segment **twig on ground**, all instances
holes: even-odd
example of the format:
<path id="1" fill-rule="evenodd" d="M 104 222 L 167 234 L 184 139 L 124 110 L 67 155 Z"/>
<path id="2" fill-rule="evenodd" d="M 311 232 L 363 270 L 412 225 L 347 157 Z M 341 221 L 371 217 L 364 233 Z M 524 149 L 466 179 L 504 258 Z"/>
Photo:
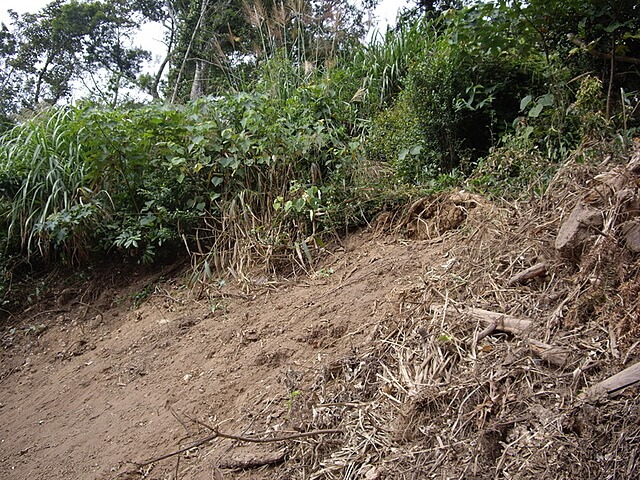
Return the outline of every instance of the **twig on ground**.
<path id="1" fill-rule="evenodd" d="M 507 286 L 513 286 L 525 282 L 525 281 L 542 275 L 546 273 L 547 267 L 546 263 L 540 262 L 526 269 L 511 277 L 507 282 Z"/>
<path id="2" fill-rule="evenodd" d="M 301 438 L 326 434 L 332 434 L 343 433 L 342 429 L 325 429 L 299 433 L 275 438 L 260 438 L 235 435 L 216 431 L 212 434 L 176 451 L 142 462 L 131 462 L 139 467 L 143 467 L 148 465 L 180 454 L 207 443 L 217 438 L 224 438 L 239 441 L 253 443 L 273 443 L 292 440 Z"/>

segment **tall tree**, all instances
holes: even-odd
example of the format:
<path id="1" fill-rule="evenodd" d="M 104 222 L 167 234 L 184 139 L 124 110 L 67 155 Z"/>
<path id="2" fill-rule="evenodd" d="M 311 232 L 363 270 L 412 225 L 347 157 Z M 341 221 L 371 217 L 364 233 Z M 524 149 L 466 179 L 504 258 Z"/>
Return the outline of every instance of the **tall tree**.
<path id="1" fill-rule="evenodd" d="M 15 100 L 19 92 L 15 79 L 14 70 L 10 63 L 16 54 L 16 41 L 14 36 L 4 24 L 0 24 L 0 132 L 10 125 L 10 115 L 15 114 L 16 110 L 15 108 L 16 104 Z"/>
<path id="2" fill-rule="evenodd" d="M 119 88 L 124 80 L 133 81 L 140 70 L 142 61 L 149 57 L 149 53 L 141 49 L 131 47 L 131 39 L 143 21 L 159 19 L 161 10 L 157 0 L 141 0 L 130 2 L 123 0 L 115 0 L 80 2 L 76 0 L 55 0 L 38 12 L 20 15 L 11 11 L 11 30 L 4 27 L 1 51 L 3 62 L 0 66 L 0 78 L 12 77 L 12 88 L 19 88 L 21 95 L 11 107 L 15 110 L 22 107 L 35 108 L 42 102 L 54 104 L 71 95 L 74 81 L 83 80 L 89 90 L 103 98 L 107 96 L 112 100 L 117 100 Z M 86 79 L 104 78 L 111 91 L 107 93 L 100 90 L 100 82 Z"/>
<path id="3" fill-rule="evenodd" d="M 366 0 L 360 7 L 350 0 L 171 0 L 171 10 L 176 19 L 176 44 L 169 77 L 170 89 L 169 94 L 173 101 L 183 100 L 204 93 L 214 93 L 238 85 L 238 78 L 250 76 L 256 65 L 266 58 L 270 58 L 278 51 L 284 51 L 293 63 L 302 66 L 305 62 L 317 64 L 344 51 L 361 39 L 367 31 L 363 19 L 365 9 L 374 7 L 378 0 Z"/>

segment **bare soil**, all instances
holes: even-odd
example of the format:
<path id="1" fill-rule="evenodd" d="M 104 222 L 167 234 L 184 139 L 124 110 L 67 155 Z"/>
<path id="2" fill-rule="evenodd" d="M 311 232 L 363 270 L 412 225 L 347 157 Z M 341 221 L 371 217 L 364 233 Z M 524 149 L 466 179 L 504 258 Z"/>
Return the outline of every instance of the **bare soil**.
<path id="1" fill-rule="evenodd" d="M 20 479 L 113 478 L 124 472 L 137 470 L 129 461 L 139 462 L 170 451 L 211 432 L 191 421 L 198 418 L 227 432 L 241 435 L 295 429 L 290 408 L 303 384 L 327 373 L 327 369 L 369 345 L 380 322 L 396 313 L 398 292 L 424 270 L 432 254 L 427 243 L 401 242 L 359 233 L 327 257 L 314 276 L 294 282 L 257 285 L 250 294 L 222 287 L 199 292 L 186 289 L 181 278 L 159 282 L 162 272 L 136 278 L 121 277 L 115 270 L 107 282 L 54 293 L 57 302 L 42 311 L 32 310 L 4 325 L 2 363 L 0 478 Z M 205 447 L 181 461 L 179 478 L 212 478 L 208 472 L 218 463 L 233 461 L 236 449 L 230 441 L 214 455 Z M 149 478 L 173 478 L 175 462 L 167 461 L 150 468 Z M 146 290 L 151 293 L 137 309 L 132 306 L 132 300 Z M 252 472 L 236 473 L 231 478 L 249 478 Z M 95 296 L 90 308 L 80 299 Z"/>
<path id="2" fill-rule="evenodd" d="M 531 478 L 640 478 L 640 403 L 635 386 L 616 397 L 587 402 L 580 397 L 582 390 L 638 360 L 638 255 L 614 256 L 617 267 L 625 266 L 615 285 L 619 298 L 602 298 L 583 269 L 553 253 L 553 237 L 565 212 L 532 205 L 525 211 L 516 205 L 496 206 L 465 193 L 410 205 L 404 213 L 383 215 L 370 229 L 351 235 L 325 253 L 309 277 L 278 281 L 257 276 L 247 291 L 232 283 L 186 288 L 187 265 L 181 263 L 147 272 L 113 266 L 56 287 L 42 301 L 3 321 L 1 329 L 0 406 L 0 479 L 238 479 Z M 531 336 L 570 352 L 567 365 L 550 365 L 517 335 L 495 332 L 475 342 L 484 326 L 445 307 L 477 307 L 530 319 L 537 325 Z M 509 277 L 543 259 L 549 266 L 546 275 L 521 285 L 509 286 Z M 147 462 L 180 450 L 184 451 L 164 459 Z"/>

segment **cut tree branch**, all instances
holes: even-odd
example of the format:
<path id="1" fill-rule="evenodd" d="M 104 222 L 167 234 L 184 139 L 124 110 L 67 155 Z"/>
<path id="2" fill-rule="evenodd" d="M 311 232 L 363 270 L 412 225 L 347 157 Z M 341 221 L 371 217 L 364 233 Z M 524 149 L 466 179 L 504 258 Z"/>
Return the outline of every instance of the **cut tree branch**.
<path id="1" fill-rule="evenodd" d="M 218 468 L 227 469 L 244 469 L 257 468 L 269 465 L 275 465 L 285 462 L 286 450 L 283 449 L 276 452 L 272 452 L 262 453 L 258 455 L 246 455 L 236 456 L 229 459 L 221 461 L 218 465 Z"/>
<path id="2" fill-rule="evenodd" d="M 491 334 L 495 331 L 500 331 L 509 333 L 523 337 L 526 341 L 531 351 L 550 364 L 561 368 L 569 365 L 571 358 L 571 352 L 568 348 L 555 346 L 536 340 L 528 338 L 534 326 L 532 320 L 477 308 L 468 307 L 458 308 L 449 307 L 446 310 L 447 315 L 466 314 L 469 318 L 486 326 L 487 328 L 478 334 L 472 345 L 474 345 L 481 339 Z M 443 310 L 444 306 L 435 306 L 436 309 Z"/>
<path id="3" fill-rule="evenodd" d="M 512 286 L 517 284 L 522 283 L 528 280 L 542 275 L 546 273 L 547 265 L 543 262 L 536 264 L 517 274 L 510 278 L 507 283 L 507 286 Z"/>
<path id="4" fill-rule="evenodd" d="M 602 395 L 606 395 L 610 397 L 617 395 L 625 388 L 635 385 L 640 384 L 640 361 L 622 371 L 594 385 L 585 391 L 584 396 L 588 398 L 594 398 Z"/>

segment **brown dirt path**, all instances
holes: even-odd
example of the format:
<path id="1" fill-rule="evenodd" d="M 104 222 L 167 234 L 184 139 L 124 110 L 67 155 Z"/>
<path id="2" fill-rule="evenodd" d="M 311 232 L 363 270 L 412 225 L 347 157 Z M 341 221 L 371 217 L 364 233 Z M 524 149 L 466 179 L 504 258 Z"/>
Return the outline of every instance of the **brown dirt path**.
<path id="1" fill-rule="evenodd" d="M 140 308 L 131 310 L 128 302 L 117 302 L 146 286 L 144 278 L 137 279 L 121 291 L 110 292 L 111 303 L 100 305 L 100 314 L 79 304 L 62 314 L 22 319 L 11 347 L 3 352 L 0 419 L 0 478 L 19 479 L 113 478 L 135 469 L 128 461 L 140 461 L 177 449 L 186 438 L 194 439 L 209 433 L 186 418 L 207 419 L 226 431 L 243 434 L 282 429 L 288 422 L 288 402 L 301 383 L 323 373 L 325 367 L 366 346 L 380 320 L 393 315 L 398 295 L 404 285 L 424 270 L 431 249 L 426 242 L 401 242 L 353 236 L 343 250 L 328 256 L 312 278 L 276 287 L 265 286 L 249 296 L 224 290 L 204 292 L 198 300 L 178 283 L 155 283 L 153 292 Z M 180 478 L 211 478 L 206 471 L 219 460 L 205 454 L 182 461 Z M 153 468 L 148 478 L 171 478 L 175 463 L 166 460 Z M 34 325 L 49 325 L 43 332 L 21 335 Z"/>
<path id="2" fill-rule="evenodd" d="M 179 274 L 181 264 L 145 274 L 112 266 L 84 283 L 61 282 L 52 295 L 0 325 L 0 479 L 150 479 L 405 480 L 421 478 L 587 480 L 640 478 L 640 402 L 637 384 L 610 398 L 583 398 L 588 387 L 640 361 L 640 258 L 611 236 L 593 235 L 593 244 L 580 261 L 560 256 L 552 247 L 562 218 L 553 194 L 544 200 L 549 205 L 505 204 L 497 206 L 469 193 L 458 192 L 418 200 L 398 215 L 381 215 L 371 231 L 352 235 L 319 262 L 311 276 L 273 284 L 258 277 L 250 294 L 223 283 L 194 291 L 185 288 Z M 530 330 L 507 332 L 497 323 L 491 329 L 468 313 L 475 310 L 524 319 Z M 524 282 L 510 282 L 510 277 L 544 261 L 544 272 Z M 192 444 L 216 431 L 231 435 L 197 445 Z M 552 361 L 539 352 L 542 344 L 561 354 Z M 139 464 L 185 447 L 186 451 L 161 461 Z M 270 440 L 304 433 L 311 436 L 280 441 Z"/>

